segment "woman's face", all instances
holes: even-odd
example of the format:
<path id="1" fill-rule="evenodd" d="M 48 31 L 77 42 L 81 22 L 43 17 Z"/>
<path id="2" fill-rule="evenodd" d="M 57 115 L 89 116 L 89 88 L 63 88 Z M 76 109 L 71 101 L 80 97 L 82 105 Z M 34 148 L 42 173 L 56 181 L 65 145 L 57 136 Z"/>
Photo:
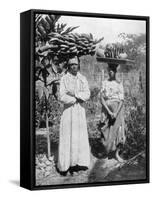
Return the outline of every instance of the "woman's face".
<path id="1" fill-rule="evenodd" d="M 112 70 L 110 67 L 108 70 L 109 77 L 111 78 L 115 78 L 116 74 L 116 70 Z"/>
<path id="2" fill-rule="evenodd" d="M 73 63 L 69 65 L 69 70 L 71 74 L 76 75 L 77 75 L 78 69 L 78 67 L 79 69 L 78 64 L 74 63 L 73 65 Z"/>

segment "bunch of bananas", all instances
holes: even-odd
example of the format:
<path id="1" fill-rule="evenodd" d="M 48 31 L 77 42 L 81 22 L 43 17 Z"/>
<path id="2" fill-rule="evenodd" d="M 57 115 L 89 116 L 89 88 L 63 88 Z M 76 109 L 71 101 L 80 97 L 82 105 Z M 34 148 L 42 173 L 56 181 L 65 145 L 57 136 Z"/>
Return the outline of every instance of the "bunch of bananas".
<path id="1" fill-rule="evenodd" d="M 62 24 L 64 23 L 58 24 L 58 19 L 62 16 L 58 15 L 36 15 L 35 24 L 36 22 L 36 51 L 35 51 L 37 56 L 48 56 L 53 57 L 57 56 L 59 59 L 63 61 L 72 56 L 77 56 L 79 57 L 85 55 L 94 55 L 96 50 L 96 45 L 104 39 L 103 37 L 99 39 L 98 40 L 94 39 L 92 34 L 81 34 L 73 33 L 71 32 L 75 29 L 79 27 L 78 26 L 74 27 L 67 27 L 66 29 L 67 24 Z"/>
<path id="2" fill-rule="evenodd" d="M 92 34 L 80 34 L 74 33 L 76 34 L 70 33 L 71 34 L 62 35 L 58 33 L 54 32 L 53 32 L 48 35 L 50 38 L 49 42 L 48 40 L 48 45 L 44 45 L 46 46 L 39 49 L 40 53 L 41 52 L 48 50 L 53 55 L 55 55 L 59 57 L 68 57 L 75 56 L 75 55 L 79 57 L 85 55 L 94 55 L 96 50 L 96 44 L 100 42 L 100 41 L 104 39 L 102 38 L 98 40 L 94 40 Z"/>

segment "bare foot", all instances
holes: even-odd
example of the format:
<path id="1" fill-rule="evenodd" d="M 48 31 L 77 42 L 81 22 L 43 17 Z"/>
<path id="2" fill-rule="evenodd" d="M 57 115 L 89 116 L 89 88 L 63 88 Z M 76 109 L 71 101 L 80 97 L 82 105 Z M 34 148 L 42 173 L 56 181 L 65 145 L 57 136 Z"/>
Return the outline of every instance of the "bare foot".
<path id="1" fill-rule="evenodd" d="M 72 176 L 78 176 L 78 172 L 73 171 L 72 174 Z"/>
<path id="2" fill-rule="evenodd" d="M 120 157 L 119 154 L 119 150 L 117 150 L 115 154 L 115 157 L 117 161 L 121 163 L 125 162 L 125 160 Z"/>
<path id="3" fill-rule="evenodd" d="M 108 157 L 104 158 L 106 159 L 103 159 L 104 162 L 102 167 L 105 168 L 107 167 L 108 163 Z"/>

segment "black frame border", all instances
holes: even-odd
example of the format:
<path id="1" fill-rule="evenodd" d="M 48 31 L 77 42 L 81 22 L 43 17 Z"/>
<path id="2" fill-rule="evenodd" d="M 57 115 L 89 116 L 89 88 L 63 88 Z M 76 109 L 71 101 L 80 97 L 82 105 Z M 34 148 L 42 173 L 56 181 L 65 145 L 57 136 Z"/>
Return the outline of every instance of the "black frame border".
<path id="1" fill-rule="evenodd" d="M 20 78 L 20 140 L 20 186 L 32 190 L 54 189 L 75 188 L 88 187 L 118 185 L 132 184 L 149 183 L 150 181 L 150 124 L 150 111 L 149 113 L 150 105 L 150 42 L 150 16 L 123 15 L 117 14 L 88 13 L 84 12 L 61 11 L 49 10 L 41 10 L 34 9 L 27 11 L 20 14 Z M 35 78 L 34 74 L 35 54 L 35 14 L 56 14 L 68 16 L 88 17 L 105 18 L 122 19 L 129 20 L 137 20 L 146 21 L 146 179 L 138 180 L 115 181 L 109 182 L 82 183 L 74 184 L 69 184 L 36 186 L 35 183 Z M 26 87 L 26 81 L 29 86 Z M 25 92 L 22 90 L 26 88 Z M 27 135 L 27 130 L 29 132 Z"/>

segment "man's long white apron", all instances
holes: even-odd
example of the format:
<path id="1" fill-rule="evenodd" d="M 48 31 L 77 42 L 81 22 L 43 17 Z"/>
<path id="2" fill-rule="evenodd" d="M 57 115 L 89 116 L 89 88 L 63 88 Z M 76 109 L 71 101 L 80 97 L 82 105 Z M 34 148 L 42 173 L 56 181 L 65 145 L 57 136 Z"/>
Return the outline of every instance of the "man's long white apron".
<path id="1" fill-rule="evenodd" d="M 64 105 L 64 110 L 62 115 L 61 118 L 60 127 L 59 144 L 58 165 L 59 170 L 62 171 L 67 171 L 70 166 L 80 165 L 81 166 L 85 166 L 89 167 L 90 163 L 90 152 L 88 135 L 87 130 L 87 125 L 85 111 L 84 107 L 83 107 L 78 103 L 71 104 L 73 100 L 73 98 L 66 95 L 65 91 L 68 89 L 72 89 L 70 84 L 66 89 L 67 81 L 69 81 L 70 77 L 65 77 L 61 82 L 60 92 L 61 94 L 61 100 L 66 103 Z M 79 83 L 77 84 L 78 88 L 83 87 L 85 91 L 83 92 L 82 93 L 82 97 L 85 101 L 90 96 L 90 92 L 88 88 L 87 82 L 86 80 Z M 80 79 L 78 79 L 78 82 L 80 82 Z M 83 86 L 80 85 L 83 83 Z"/>

